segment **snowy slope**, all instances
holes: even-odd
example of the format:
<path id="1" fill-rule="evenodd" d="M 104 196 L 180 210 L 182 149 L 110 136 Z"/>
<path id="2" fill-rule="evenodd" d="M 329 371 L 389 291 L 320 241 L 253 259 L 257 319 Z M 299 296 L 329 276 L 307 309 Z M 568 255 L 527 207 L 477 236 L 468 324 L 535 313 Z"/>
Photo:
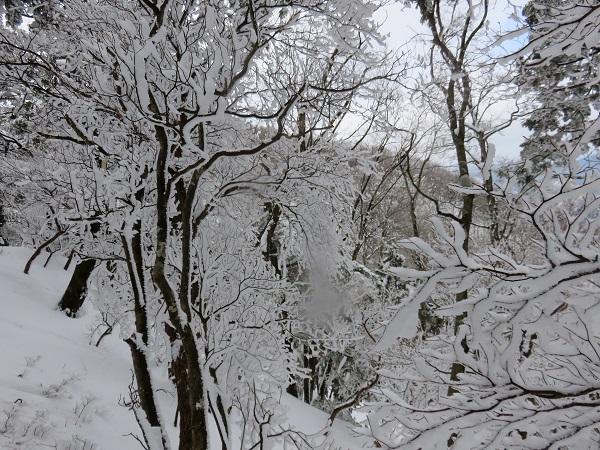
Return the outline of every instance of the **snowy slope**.
<path id="1" fill-rule="evenodd" d="M 132 436 L 141 434 L 131 411 L 119 404 L 119 398 L 128 398 L 128 386 L 131 382 L 131 365 L 128 347 L 119 339 L 117 331 L 102 340 L 100 347 L 96 347 L 97 336 L 89 343 L 96 316 L 91 305 L 86 303 L 77 319 L 71 319 L 55 308 L 70 278 L 70 272 L 63 270 L 65 259 L 55 255 L 44 269 L 47 255 L 41 255 L 34 263 L 28 276 L 23 273 L 23 268 L 31 253 L 30 249 L 0 247 L 0 448 L 17 449 L 94 450 L 125 450 L 142 448 Z M 353 449 L 372 446 L 372 440 L 356 437 L 349 424 L 336 420 L 332 432 L 325 437 L 322 431 L 329 415 L 289 396 L 283 396 L 287 412 L 283 427 L 302 433 L 311 443 L 329 448 Z M 162 404 L 165 413 L 173 409 L 173 405 Z M 172 441 L 176 445 L 176 430 L 172 429 Z"/>
<path id="2" fill-rule="evenodd" d="M 376 448 L 374 439 L 364 436 L 358 432 L 361 430 L 342 420 L 336 419 L 333 425 L 332 430 L 324 435 L 323 430 L 329 418 L 329 414 L 313 407 L 289 395 L 284 395 L 282 400 L 288 410 L 287 415 L 287 419 L 284 423 L 289 429 L 299 431 L 307 436 L 312 444 L 316 447 L 327 449 L 357 450 L 363 448 Z"/>
<path id="3" fill-rule="evenodd" d="M 82 318 L 71 319 L 55 309 L 70 276 L 63 268 L 65 260 L 55 255 L 46 268 L 42 267 L 47 257 L 43 254 L 34 262 L 29 275 L 23 274 L 23 266 L 32 252 L 28 249 L 2 247 L 0 254 L 0 448 L 19 449 L 51 448 L 60 450 L 125 449 L 141 448 L 129 433 L 140 433 L 131 411 L 117 403 L 121 395 L 125 396 L 131 377 L 128 349 L 116 336 L 107 336 L 99 349 L 89 343 L 90 327 L 95 316 L 88 305 L 84 305 Z"/>

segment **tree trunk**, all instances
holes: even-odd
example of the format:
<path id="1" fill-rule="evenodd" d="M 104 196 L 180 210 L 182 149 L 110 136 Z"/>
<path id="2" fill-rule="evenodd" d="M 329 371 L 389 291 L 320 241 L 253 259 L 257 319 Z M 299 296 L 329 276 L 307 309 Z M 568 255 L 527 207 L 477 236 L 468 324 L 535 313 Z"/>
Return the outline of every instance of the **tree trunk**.
<path id="1" fill-rule="evenodd" d="M 173 360 L 170 367 L 170 374 L 177 389 L 177 408 L 180 420 L 179 425 L 179 450 L 206 450 L 208 446 L 208 439 L 206 428 L 204 388 L 200 363 L 193 335 L 190 327 L 186 326 L 182 339 L 178 343 L 178 336 L 175 329 L 167 325 L 165 330 L 170 339 L 173 346 L 179 347 L 179 353 Z"/>
<path id="2" fill-rule="evenodd" d="M 150 426 L 160 430 L 163 448 L 167 448 L 167 438 L 165 430 L 160 422 L 146 353 L 141 349 L 147 346 L 149 342 L 148 313 L 146 306 L 144 287 L 144 274 L 142 268 L 141 237 L 141 221 L 136 221 L 133 225 L 134 234 L 129 245 L 126 238 L 122 236 L 122 243 L 125 250 L 127 264 L 133 292 L 136 334 L 124 341 L 130 346 L 139 401 L 139 405 L 143 411 Z M 140 424 L 141 429 L 149 449 L 150 447 L 145 428 Z"/>
<path id="3" fill-rule="evenodd" d="M 131 353 L 137 388 L 137 393 L 139 397 L 140 406 L 146 415 L 147 422 L 153 427 L 161 427 L 159 420 L 155 403 L 151 379 L 148 366 L 145 355 L 138 347 L 134 340 L 130 338 L 124 341 L 129 345 Z"/>
<path id="4" fill-rule="evenodd" d="M 71 317 L 75 317 L 78 311 L 83 304 L 87 294 L 87 286 L 88 280 L 96 264 L 96 259 L 86 259 L 78 263 L 65 292 L 58 305 L 60 310 L 66 312 L 67 316 Z"/>
<path id="5" fill-rule="evenodd" d="M 56 234 L 37 248 L 27 262 L 24 269 L 24 274 L 28 274 L 32 264 L 35 260 L 41 253 L 43 250 L 49 246 L 60 237 L 65 234 L 65 230 L 59 229 Z"/>
<path id="6" fill-rule="evenodd" d="M 220 437 L 222 450 L 227 450 L 228 446 L 227 443 L 229 434 L 228 423 L 228 419 L 222 399 L 221 395 L 216 394 L 216 400 L 213 402 L 208 392 L 206 396 L 209 403 L 209 408 L 215 420 Z M 209 373 L 212 378 L 215 385 L 218 384 L 217 372 L 215 368 L 209 367 Z"/>
<path id="7" fill-rule="evenodd" d="M 3 205 L 0 205 L 0 231 L 6 222 L 6 218 L 4 214 Z M 8 243 L 4 237 L 0 234 L 0 246 L 6 246 L 9 244 Z"/>
<path id="8" fill-rule="evenodd" d="M 286 388 L 286 392 L 290 395 L 296 398 L 299 398 L 298 387 L 297 380 L 296 382 L 295 377 Z"/>

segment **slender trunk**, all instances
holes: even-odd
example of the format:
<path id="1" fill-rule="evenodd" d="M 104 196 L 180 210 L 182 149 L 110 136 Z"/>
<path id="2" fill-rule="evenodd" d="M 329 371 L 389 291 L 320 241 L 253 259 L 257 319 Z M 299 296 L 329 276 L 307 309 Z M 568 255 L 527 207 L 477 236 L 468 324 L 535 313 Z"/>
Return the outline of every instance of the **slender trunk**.
<path id="1" fill-rule="evenodd" d="M 490 217 L 490 241 L 492 246 L 496 246 L 501 242 L 500 227 L 498 210 L 498 206 L 496 202 L 496 199 L 492 193 L 493 189 L 493 182 L 491 177 L 484 182 L 484 186 L 487 192 L 487 201 Z"/>
<path id="2" fill-rule="evenodd" d="M 472 222 L 472 218 L 474 199 L 474 195 L 464 195 L 461 220 L 461 224 L 465 234 L 465 240 L 463 244 L 463 248 L 468 255 L 469 252 L 469 239 L 470 229 Z M 452 364 L 450 378 L 453 381 L 459 381 L 459 375 L 465 372 L 465 368 L 463 364 L 456 362 Z M 464 313 L 455 318 L 454 329 L 454 334 L 456 335 L 460 326 L 463 324 L 468 314 Z M 468 299 L 468 291 L 463 291 L 455 295 L 455 300 L 458 302 Z M 458 392 L 451 385 L 448 389 L 448 396 Z M 465 339 L 461 344 L 463 351 L 468 352 L 468 347 Z"/>
<path id="3" fill-rule="evenodd" d="M 303 401 L 308 404 L 310 404 L 311 400 L 311 394 L 310 396 L 311 390 L 311 379 L 312 378 L 308 377 L 303 379 Z M 307 358 L 303 358 L 304 360 L 304 366 L 307 367 L 309 362 Z"/>
<path id="4" fill-rule="evenodd" d="M 65 271 L 69 269 L 71 263 L 75 255 L 75 250 L 71 250 L 71 251 L 63 268 Z"/>
<path id="5" fill-rule="evenodd" d="M 52 237 L 37 248 L 27 262 L 24 268 L 24 274 L 28 274 L 32 264 L 34 261 L 41 253 L 45 248 L 49 246 L 60 237 L 65 234 L 65 230 L 59 229 Z"/>
<path id="6" fill-rule="evenodd" d="M 167 441 L 166 432 L 161 424 L 154 395 L 154 391 L 147 358 L 147 353 L 142 350 L 149 342 L 148 314 L 145 296 L 141 235 L 141 224 L 139 220 L 133 224 L 134 232 L 129 245 L 126 238 L 122 236 L 122 242 L 125 252 L 127 264 L 133 292 L 134 302 L 135 325 L 136 333 L 125 341 L 130 347 L 140 407 L 144 413 L 149 425 L 160 430 L 163 448 L 167 448 Z M 149 445 L 148 439 L 145 433 L 144 427 L 141 427 L 146 439 L 146 444 Z"/>
<path id="7" fill-rule="evenodd" d="M 310 404 L 314 399 L 314 397 L 317 392 L 319 375 L 317 369 L 319 359 L 315 357 L 311 356 L 308 360 L 308 367 L 310 370 L 311 375 L 309 380 L 310 382 L 309 384 L 310 390 L 309 392 L 310 398 L 308 402 Z"/>
<path id="8" fill-rule="evenodd" d="M 306 113 L 304 112 L 299 112 L 298 117 L 298 126 L 300 141 L 300 152 L 302 153 L 306 152 L 307 145 L 306 144 Z"/>
<path id="9" fill-rule="evenodd" d="M 329 375 L 331 374 L 333 365 L 333 360 L 329 359 L 319 382 L 320 382 L 318 395 L 320 401 L 325 401 L 327 396 L 327 388 L 329 387 L 328 383 L 329 379 Z"/>
<path id="10" fill-rule="evenodd" d="M 492 193 L 493 191 L 493 181 L 491 173 L 484 181 L 484 187 L 487 193 L 487 201 L 490 224 L 489 232 L 491 245 L 496 246 L 499 244 L 501 239 L 500 234 L 500 227 L 498 213 L 498 207 L 496 203 L 496 199 Z M 481 132 L 477 135 L 477 140 L 480 148 L 481 158 L 481 163 L 486 164 L 488 158 L 487 141 Z"/>
<path id="11" fill-rule="evenodd" d="M 229 434 L 228 424 L 228 420 L 221 395 L 217 393 L 215 402 L 213 403 L 209 395 L 207 394 L 208 403 L 218 429 L 222 450 L 227 450 L 227 442 Z M 215 385 L 217 385 L 218 381 L 216 369 L 212 368 L 209 368 L 209 373 L 213 380 Z"/>
<path id="12" fill-rule="evenodd" d="M 0 233 L 6 222 L 6 218 L 4 212 L 3 205 L 0 205 Z M 1 232 L 0 234 L 0 246 L 8 246 L 9 244 L 6 239 L 6 238 L 1 235 Z"/>
<path id="13" fill-rule="evenodd" d="M 137 343 L 131 338 L 125 340 L 129 347 L 132 357 L 133 366 L 140 406 L 144 412 L 149 425 L 153 427 L 161 427 L 154 397 L 154 393 L 148 365 L 145 354 L 138 347 Z"/>

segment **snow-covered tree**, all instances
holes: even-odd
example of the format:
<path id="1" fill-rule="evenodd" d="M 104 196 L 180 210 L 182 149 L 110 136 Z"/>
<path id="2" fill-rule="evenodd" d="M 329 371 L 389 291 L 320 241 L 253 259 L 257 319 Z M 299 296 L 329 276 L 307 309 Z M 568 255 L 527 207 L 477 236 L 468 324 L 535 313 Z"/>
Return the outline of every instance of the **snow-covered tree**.
<path id="1" fill-rule="evenodd" d="M 429 270 L 422 272 L 398 269 L 393 272 L 400 277 L 421 280 L 408 298 L 402 303 L 393 326 L 389 326 L 377 346 L 381 349 L 393 347 L 396 338 L 413 336 L 418 308 L 440 289 L 455 291 L 471 286 L 472 294 L 465 301 L 437 310 L 438 314 L 449 316 L 467 315 L 456 336 L 443 338 L 437 351 L 429 348 L 417 353 L 415 366 L 408 372 L 411 380 L 440 386 L 435 400 L 420 407 L 403 400 L 391 390 L 380 391 L 393 405 L 379 410 L 379 414 L 395 417 L 382 435 L 393 425 L 410 444 L 407 448 L 520 448 L 534 446 L 565 445 L 569 448 L 583 448 L 597 436 L 600 375 L 599 338 L 596 333 L 598 316 L 598 199 L 597 195 L 599 175 L 596 169 L 582 167 L 577 161 L 580 152 L 572 151 L 567 169 L 559 174 L 548 171 L 543 179 L 531 183 L 526 192 L 514 192 L 512 183 L 496 188 L 497 199 L 516 211 L 537 233 L 527 261 L 519 262 L 493 248 L 468 256 L 462 248 L 464 233 L 456 222 L 449 228 L 436 220 L 440 246 L 437 251 L 420 239 L 412 239 L 405 244 L 429 258 Z M 466 368 L 457 380 L 451 380 L 449 369 L 456 360 Z M 458 394 L 446 397 L 443 391 L 447 385 L 452 385 Z M 392 378 L 403 370 L 396 365 L 397 374 L 391 371 L 385 374 Z"/>
<path id="2" fill-rule="evenodd" d="M 423 68 L 416 76 L 412 86 L 413 96 L 436 118 L 428 120 L 443 123 L 447 134 L 433 146 L 439 149 L 447 145 L 447 154 L 457 169 L 456 182 L 463 186 L 470 186 L 474 178 L 481 175 L 487 190 L 491 192 L 493 188 L 491 165 L 494 158 L 495 149 L 489 138 L 510 124 L 513 117 L 499 119 L 494 111 L 494 105 L 499 102 L 505 102 L 510 94 L 502 80 L 506 73 L 505 69 L 499 69 L 485 49 L 491 40 L 489 22 L 490 2 L 486 0 L 470 3 L 416 0 L 415 4 L 428 31 L 429 37 L 425 54 L 419 55 L 416 62 Z M 504 224 L 494 197 L 490 194 L 485 198 L 487 205 L 475 205 L 475 196 L 468 192 L 460 193 L 453 201 L 447 202 L 421 191 L 422 198 L 434 205 L 438 214 L 459 222 L 465 232 L 464 249 L 468 254 L 475 232 L 487 227 L 488 234 L 480 244 L 491 242 L 495 245 L 504 237 L 499 234 Z M 462 301 L 469 295 L 467 290 L 455 294 L 455 301 Z M 463 370 L 461 364 L 455 364 L 452 370 L 455 376 Z M 488 210 L 478 216 L 484 220 L 474 221 L 480 210 Z M 419 190 L 419 181 L 411 183 L 414 189 Z M 457 317 L 455 325 L 459 326 L 463 317 Z"/>
<path id="3" fill-rule="evenodd" d="M 346 249 L 352 231 L 348 219 L 354 187 L 350 170 L 362 157 L 333 140 L 333 131 L 351 108 L 358 88 L 390 74 L 379 71 L 372 14 L 376 4 L 358 1 L 163 1 L 66 2 L 55 7 L 52 25 L 32 32 L 4 28 L 0 33 L 0 69 L 3 80 L 37 93 L 32 131 L 20 143 L 36 156 L 25 164 L 15 160 L 32 191 L 51 190 L 48 222 L 59 228 L 73 249 L 102 263 L 98 270 L 97 303 L 115 312 L 133 358 L 136 382 L 131 399 L 149 449 L 168 448 L 167 418 L 163 416 L 157 396 L 161 381 L 151 368 L 166 365 L 176 390 L 181 449 L 206 449 L 208 414 L 214 417 L 224 449 L 241 437 L 230 433 L 232 422 L 244 422 L 243 447 L 262 443 L 277 429 L 277 393 L 298 373 L 288 339 L 307 293 L 302 273 L 319 273 L 325 283 L 352 259 Z"/>
<path id="4" fill-rule="evenodd" d="M 553 18 L 557 16 L 564 18 L 574 15 L 594 16 L 597 2 L 574 3 L 570 1 L 552 2 L 539 2 L 535 1 L 528 4 L 524 10 L 530 44 L 528 48 L 529 54 L 520 60 L 521 73 L 518 78 L 521 92 L 531 96 L 535 103 L 533 110 L 524 121 L 524 125 L 533 132 L 522 145 L 522 157 L 532 161 L 533 167 L 527 171 L 534 177 L 536 170 L 542 170 L 553 163 L 563 163 L 559 146 L 567 142 L 576 144 L 589 127 L 589 122 L 598 112 L 599 87 L 598 80 L 598 42 L 593 39 L 580 40 L 576 35 L 568 36 L 569 31 L 564 26 L 556 28 Z M 598 134 L 590 129 L 587 139 L 590 143 L 590 150 L 597 149 Z M 553 49 L 557 49 L 561 42 L 566 45 L 558 55 L 551 56 Z M 564 39 L 577 41 L 574 49 Z"/>
<path id="5" fill-rule="evenodd" d="M 467 236 L 460 222 L 436 217 L 433 222 L 438 238 L 430 242 L 416 238 L 405 241 L 405 246 L 423 255 L 428 262 L 426 270 L 390 269 L 403 280 L 414 280 L 414 285 L 375 347 L 387 361 L 402 356 L 382 370 L 381 388 L 374 391 L 378 401 L 366 407 L 373 434 L 383 444 L 393 448 L 554 448 L 585 449 L 595 447 L 600 439 L 599 417 L 600 379 L 600 337 L 597 332 L 599 290 L 599 192 L 600 173 L 583 158 L 596 134 L 598 121 L 593 117 L 585 121 L 579 140 L 567 143 L 559 136 L 554 144 L 562 164 L 523 184 L 520 175 L 529 162 L 518 165 L 504 181 L 496 180 L 491 193 L 498 204 L 510 210 L 528 236 L 527 253 L 518 258 L 510 251 L 493 246 L 467 252 L 464 245 Z M 554 42 L 541 51 L 533 40 L 519 54 L 526 55 L 531 51 L 539 52 L 535 58 L 541 66 L 561 57 L 587 51 L 597 39 L 597 13 L 594 5 L 572 5 L 558 10 L 547 20 L 543 42 Z M 419 306 L 443 292 L 470 292 L 464 301 L 437 308 L 438 315 L 464 318 L 455 335 L 442 335 L 410 353 L 401 346 L 415 334 Z M 427 386 L 430 390 L 421 398 L 398 395 L 398 383 L 406 387 Z M 459 193 L 485 196 L 491 194 L 484 184 L 474 183 L 472 187 L 452 186 Z M 457 362 L 465 368 L 456 378 L 451 369 Z M 452 386 L 453 396 L 447 393 L 447 385 Z"/>

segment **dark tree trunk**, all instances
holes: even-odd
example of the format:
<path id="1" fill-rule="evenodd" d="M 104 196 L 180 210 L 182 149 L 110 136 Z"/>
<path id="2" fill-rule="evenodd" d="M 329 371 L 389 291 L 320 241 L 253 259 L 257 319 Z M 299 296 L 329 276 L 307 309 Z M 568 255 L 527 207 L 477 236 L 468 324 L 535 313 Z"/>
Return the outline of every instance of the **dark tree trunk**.
<path id="1" fill-rule="evenodd" d="M 312 403 L 317 384 L 318 377 L 317 370 L 318 358 L 311 356 L 303 356 L 304 367 L 310 370 L 310 375 L 303 380 L 303 399 L 305 403 L 310 404 Z M 305 349 L 306 355 L 311 355 L 310 349 L 306 344 Z"/>
<path id="2" fill-rule="evenodd" d="M 194 170 L 188 183 L 185 198 L 181 196 L 182 201 L 180 231 L 182 253 L 181 258 L 181 274 L 179 289 L 175 290 L 167 277 L 167 250 L 169 246 L 170 214 L 168 208 L 173 192 L 167 176 L 169 172 L 167 163 L 171 150 L 166 128 L 155 124 L 156 138 L 160 148 L 156 158 L 156 238 L 155 259 L 151 271 L 152 281 L 162 296 L 170 322 L 165 328 L 172 347 L 171 375 L 177 391 L 178 410 L 180 419 L 180 435 L 179 450 L 206 450 L 208 442 L 206 423 L 203 375 L 195 336 L 190 324 L 192 320 L 192 310 L 190 299 L 193 283 L 192 279 L 193 259 L 191 252 L 193 239 L 197 236 L 197 227 L 203 216 L 193 217 L 196 190 L 204 169 L 198 168 Z M 151 95 L 150 110 L 159 113 L 157 104 Z M 202 321 L 202 311 L 198 312 Z M 203 135 L 202 127 L 198 131 Z"/>
<path id="3" fill-rule="evenodd" d="M 65 233 L 65 231 L 59 228 L 56 234 L 37 248 L 27 262 L 24 269 L 24 274 L 28 274 L 32 264 L 35 260 L 41 253 L 44 249 L 48 247 L 55 241 Z"/>
<path id="4" fill-rule="evenodd" d="M 185 329 L 179 345 L 179 354 L 173 360 L 170 367 L 170 373 L 177 391 L 177 408 L 180 420 L 179 425 L 179 450 L 207 450 L 208 438 L 206 431 L 205 402 L 202 376 L 198 354 L 192 332 L 188 325 Z M 165 330 L 173 345 L 177 344 L 178 336 L 175 329 L 167 325 Z"/>
<path id="5" fill-rule="evenodd" d="M 228 424 L 228 420 L 223 403 L 222 398 L 218 393 L 214 405 L 208 392 L 206 396 L 209 403 L 209 408 L 216 422 L 221 442 L 221 446 L 222 450 L 227 450 L 227 436 L 229 435 Z M 216 386 L 218 383 L 217 373 L 215 368 L 209 367 L 209 373 L 214 382 Z"/>
<path id="6" fill-rule="evenodd" d="M 122 238 L 123 248 L 125 249 L 126 259 L 133 292 L 135 320 L 136 334 L 124 341 L 130 346 L 140 407 L 145 413 L 149 426 L 160 429 L 163 447 L 167 449 L 167 440 L 160 422 L 154 394 L 148 363 L 147 354 L 140 349 L 141 346 L 145 347 L 149 344 L 148 325 L 148 313 L 146 309 L 146 304 L 144 288 L 144 274 L 142 268 L 141 237 L 141 223 L 137 220 L 132 227 L 135 233 L 131 240 L 131 247 L 123 236 Z M 148 438 L 145 434 L 144 426 L 140 428 L 148 445 Z"/>
<path id="7" fill-rule="evenodd" d="M 180 443 L 179 450 L 206 450 L 208 447 L 208 440 L 206 423 L 205 408 L 204 387 L 200 361 L 192 330 L 188 324 L 184 330 L 182 342 L 187 365 L 187 370 L 185 376 L 180 384 L 184 384 L 187 388 L 187 406 L 190 419 L 190 428 L 184 431 L 191 437 L 190 445 Z M 180 440 L 183 436 L 183 429 L 180 433 Z"/>
<path id="8" fill-rule="evenodd" d="M 146 358 L 144 354 L 138 347 L 133 339 L 126 339 L 125 342 L 129 345 L 131 353 L 137 389 L 137 393 L 139 398 L 140 406 L 146 415 L 146 419 L 151 427 L 161 427 L 158 416 L 154 399 L 154 394 L 148 366 Z"/>
<path id="9" fill-rule="evenodd" d="M 319 391 L 318 392 L 319 400 L 323 402 L 326 400 L 328 392 L 327 390 L 329 386 L 329 377 L 332 371 L 333 363 L 332 359 L 329 359 L 321 377 L 318 381 L 318 387 Z"/>
<path id="10" fill-rule="evenodd" d="M 286 390 L 287 393 L 296 398 L 299 398 L 298 387 L 297 383 L 295 379 L 293 379 L 287 387 Z"/>
<path id="11" fill-rule="evenodd" d="M 88 280 L 96 264 L 96 259 L 86 259 L 78 263 L 75 269 L 71 279 L 64 294 L 59 303 L 59 309 L 66 312 L 67 316 L 71 317 L 75 317 L 80 307 L 82 306 L 87 294 L 87 286 Z"/>
<path id="12" fill-rule="evenodd" d="M 192 441 L 191 430 L 192 426 L 190 408 L 189 409 L 187 390 L 188 376 L 186 368 L 186 356 L 181 352 L 172 362 L 170 368 L 170 373 L 176 387 L 177 395 L 177 409 L 179 417 L 179 438 L 180 442 L 179 449 L 191 449 L 190 445 Z"/>
<path id="13" fill-rule="evenodd" d="M 0 205 L 0 229 L 5 225 L 6 221 L 6 220 L 3 209 L 3 205 Z M 5 238 L 0 235 L 0 246 L 6 246 L 9 244 L 8 243 Z"/>

